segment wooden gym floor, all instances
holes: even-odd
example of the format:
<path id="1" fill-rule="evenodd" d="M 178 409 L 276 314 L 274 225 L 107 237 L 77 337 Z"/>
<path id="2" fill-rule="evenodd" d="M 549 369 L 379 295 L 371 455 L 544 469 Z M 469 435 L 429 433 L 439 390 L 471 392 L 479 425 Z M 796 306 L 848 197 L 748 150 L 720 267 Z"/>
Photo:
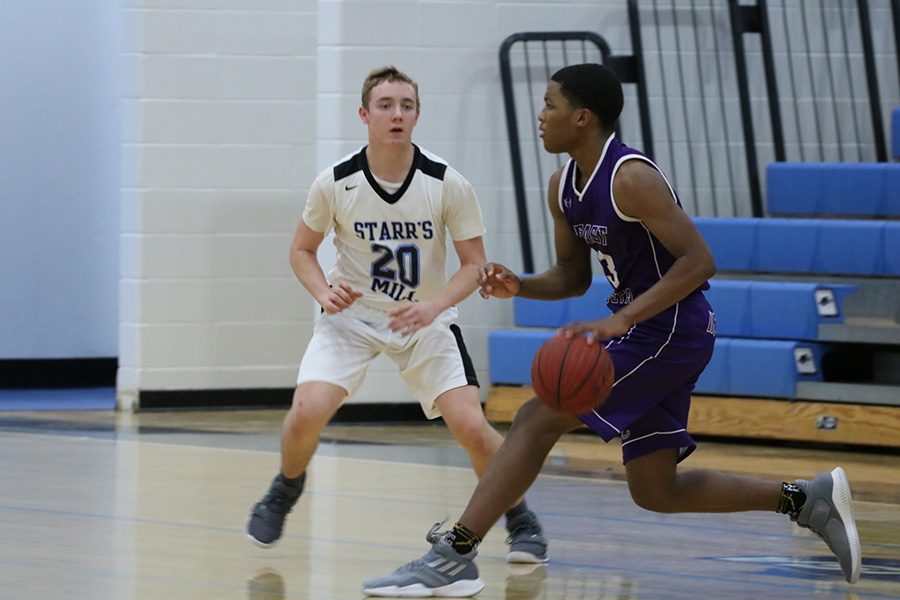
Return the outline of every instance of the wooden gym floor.
<path id="1" fill-rule="evenodd" d="M 263 494 L 277 468 L 279 428 L 283 410 L 119 413 L 109 412 L 0 412 L 0 599 L 228 600 L 359 599 L 361 582 L 420 556 L 427 548 L 423 536 L 434 521 L 458 517 L 476 482 L 465 457 L 441 425 L 330 425 L 312 465 L 307 489 L 288 521 L 285 538 L 270 550 L 255 548 L 244 536 L 244 523 L 251 505 Z M 864 559 L 861 581 L 852 587 L 844 582 L 829 551 L 817 538 L 774 513 L 723 515 L 659 515 L 637 508 L 626 493 L 618 443 L 607 445 L 587 433 L 570 435 L 557 446 L 528 497 L 551 541 L 551 563 L 533 570 L 506 565 L 503 525 L 494 529 L 481 547 L 478 563 L 487 585 L 479 600 L 664 600 L 789 598 L 832 600 L 900 598 L 900 457 L 898 453 L 703 442 L 684 467 L 705 467 L 791 480 L 843 465 L 852 483 Z"/>

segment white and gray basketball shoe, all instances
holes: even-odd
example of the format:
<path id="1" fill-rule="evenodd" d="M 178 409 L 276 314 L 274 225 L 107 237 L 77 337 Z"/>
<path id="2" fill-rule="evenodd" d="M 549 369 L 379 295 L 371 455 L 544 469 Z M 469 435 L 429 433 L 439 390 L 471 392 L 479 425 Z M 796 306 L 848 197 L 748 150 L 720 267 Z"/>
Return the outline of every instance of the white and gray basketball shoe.
<path id="1" fill-rule="evenodd" d="M 861 549 L 853 512 L 850 488 L 845 472 L 840 466 L 828 473 L 820 474 L 811 481 L 797 480 L 795 484 L 806 493 L 806 501 L 794 520 L 799 526 L 810 529 L 825 542 L 837 558 L 847 582 L 856 583 L 860 577 L 861 559 Z"/>
<path id="2" fill-rule="evenodd" d="M 371 579 L 363 583 L 363 592 L 368 596 L 391 597 L 470 597 L 479 593 L 485 585 L 478 575 L 478 570 L 473 560 L 477 554 L 476 548 L 464 555 L 457 553 L 452 546 L 452 533 L 435 534 L 438 524 L 428 534 L 427 539 L 433 543 L 432 547 L 423 557 L 405 564 L 386 576 Z"/>

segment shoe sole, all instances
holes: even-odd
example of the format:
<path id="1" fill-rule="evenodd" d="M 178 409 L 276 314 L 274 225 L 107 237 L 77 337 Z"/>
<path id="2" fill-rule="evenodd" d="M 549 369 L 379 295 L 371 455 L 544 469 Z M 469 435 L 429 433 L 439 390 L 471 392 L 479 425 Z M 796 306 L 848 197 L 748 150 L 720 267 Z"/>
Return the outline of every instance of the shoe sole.
<path id="1" fill-rule="evenodd" d="M 540 557 L 528 552 L 518 551 L 512 551 L 507 554 L 506 559 L 508 563 L 517 564 L 541 564 L 549 562 L 547 557 Z"/>
<path id="2" fill-rule="evenodd" d="M 260 548 L 266 549 L 270 548 L 275 545 L 279 538 L 277 538 L 271 542 L 267 543 L 263 542 L 259 540 L 254 537 L 248 532 L 245 536 L 250 540 L 252 544 Z M 248 519 L 245 526 L 245 529 L 249 530 L 250 519 Z"/>
<path id="3" fill-rule="evenodd" d="M 267 543 L 261 542 L 249 534 L 246 534 L 246 537 L 250 540 L 252 544 L 260 548 L 266 549 L 270 548 L 275 545 L 276 542 Z"/>
<path id="4" fill-rule="evenodd" d="M 832 501 L 842 520 L 848 541 L 852 564 L 851 573 L 847 579 L 848 583 L 856 583 L 860 577 L 861 557 L 861 552 L 859 538 L 854 517 L 851 494 L 848 480 L 844 471 L 841 467 L 837 467 L 831 473 L 833 482 L 832 495 Z"/>
<path id="5" fill-rule="evenodd" d="M 396 586 L 387 586 L 379 588 L 363 588 L 363 593 L 369 596 L 384 597 L 413 597 L 417 598 L 424 597 L 469 597 L 477 595 L 486 585 L 481 579 L 459 581 L 437 588 L 429 588 L 421 584 L 400 587 Z"/>

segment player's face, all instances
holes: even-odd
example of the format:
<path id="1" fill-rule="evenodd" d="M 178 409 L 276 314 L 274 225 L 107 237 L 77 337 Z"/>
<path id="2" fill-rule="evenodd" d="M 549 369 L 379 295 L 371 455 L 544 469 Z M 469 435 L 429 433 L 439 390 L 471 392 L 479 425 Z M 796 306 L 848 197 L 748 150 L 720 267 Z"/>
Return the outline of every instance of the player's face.
<path id="1" fill-rule="evenodd" d="M 412 132 L 417 122 L 419 113 L 415 90 L 412 85 L 405 82 L 395 81 L 385 81 L 372 88 L 368 107 L 361 107 L 359 111 L 360 117 L 368 126 L 370 143 L 375 142 L 392 145 L 405 145 L 411 143 Z"/>
<path id="2" fill-rule="evenodd" d="M 575 126 L 576 116 L 573 108 L 562 92 L 558 83 L 554 81 L 550 81 L 547 86 L 544 98 L 544 105 L 538 116 L 540 136 L 542 137 L 545 150 L 552 153 L 567 152 L 574 144 L 577 130 Z"/>

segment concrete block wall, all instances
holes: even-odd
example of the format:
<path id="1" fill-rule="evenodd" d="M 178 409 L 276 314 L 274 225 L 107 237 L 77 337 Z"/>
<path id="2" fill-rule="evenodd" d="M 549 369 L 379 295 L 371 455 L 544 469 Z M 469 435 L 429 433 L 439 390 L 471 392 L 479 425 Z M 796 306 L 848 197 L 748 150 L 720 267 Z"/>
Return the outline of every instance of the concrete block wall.
<path id="1" fill-rule="evenodd" d="M 521 268 L 498 64 L 499 43 L 512 32 L 531 30 L 608 29 L 611 44 L 628 38 L 612 24 L 628 22 L 623 2 L 360 0 L 131 0 L 125 4 L 123 184 L 122 197 L 119 406 L 133 406 L 139 391 L 293 387 L 297 364 L 311 332 L 317 308 L 290 272 L 286 252 L 313 177 L 340 157 L 366 143 L 366 130 L 357 115 L 361 82 L 372 68 L 393 63 L 420 83 L 422 114 L 413 140 L 445 158 L 472 181 L 480 196 L 487 229 L 488 258 Z M 482 381 L 487 382 L 487 332 L 512 321 L 512 303 L 475 297 L 462 303 L 461 327 Z M 412 402 L 390 360 L 380 358 L 371 368 L 365 385 L 350 402 Z M 327 239 L 319 255 L 326 268 L 334 254 Z"/>
<path id="2" fill-rule="evenodd" d="M 297 358 L 303 347 L 313 312 L 307 297 L 294 278 L 287 261 L 287 248 L 314 171 L 316 90 L 316 2 L 275 0 L 136 0 L 123 7 L 124 30 L 123 69 L 125 73 L 121 241 L 119 406 L 133 405 L 139 390 L 172 390 L 292 387 Z"/>

